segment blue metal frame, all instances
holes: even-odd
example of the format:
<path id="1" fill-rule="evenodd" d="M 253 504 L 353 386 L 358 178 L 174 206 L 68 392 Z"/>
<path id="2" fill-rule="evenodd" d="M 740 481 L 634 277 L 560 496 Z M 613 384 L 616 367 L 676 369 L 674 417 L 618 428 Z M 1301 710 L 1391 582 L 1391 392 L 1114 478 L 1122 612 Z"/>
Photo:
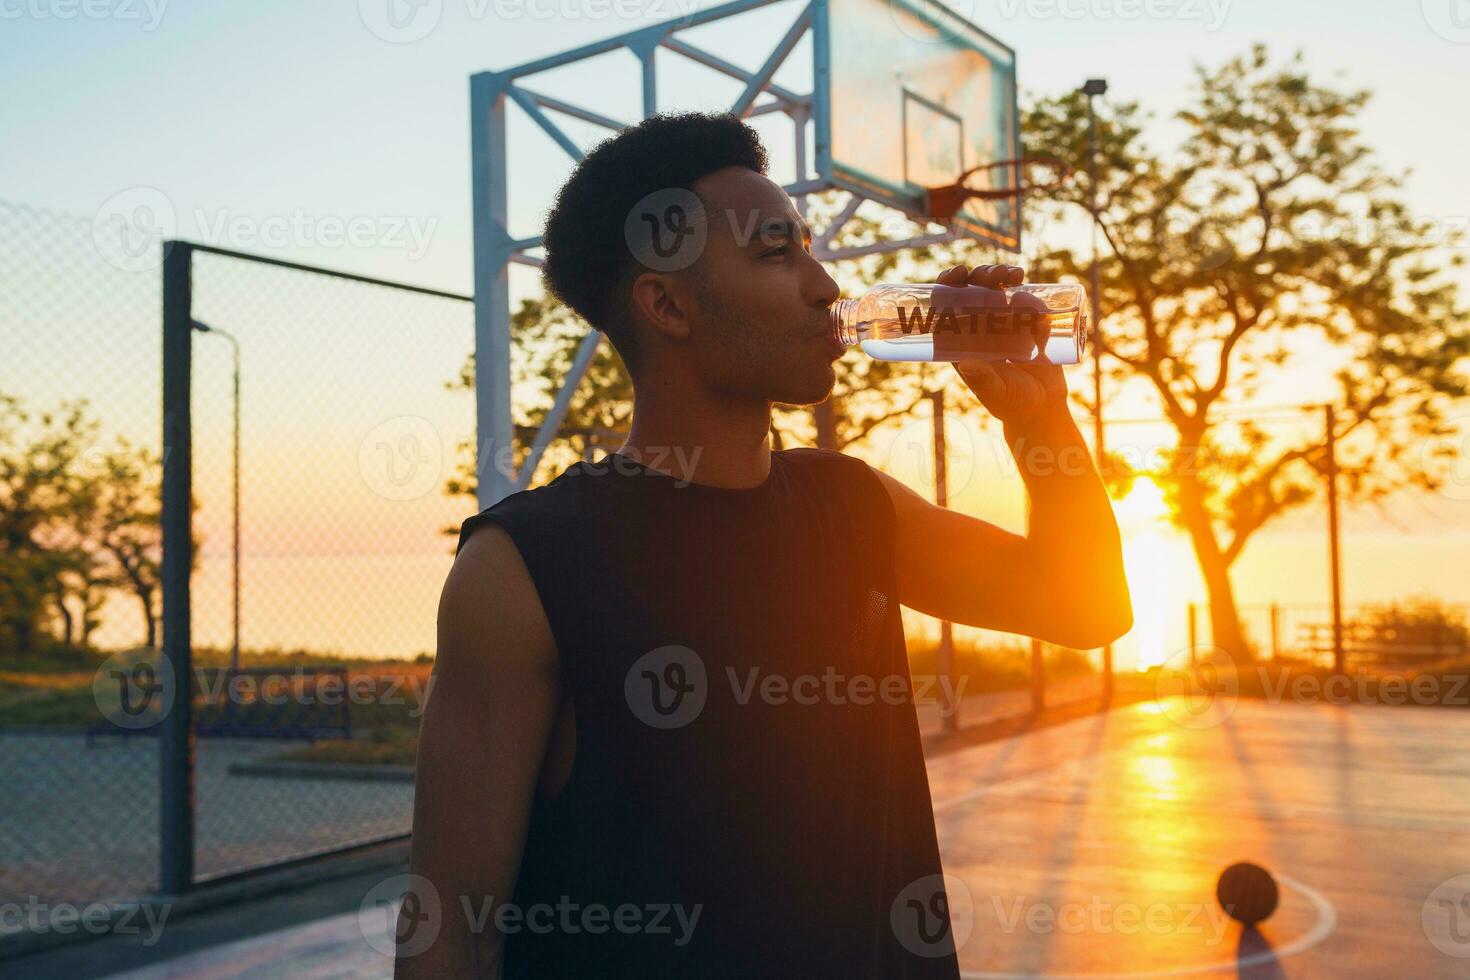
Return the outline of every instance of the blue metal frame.
<path id="1" fill-rule="evenodd" d="M 482 509 L 527 486 L 545 450 L 561 426 L 573 395 L 594 356 L 602 334 L 592 329 L 583 342 L 524 464 L 514 468 L 510 381 L 511 317 L 508 276 L 510 262 L 539 267 L 541 260 L 527 252 L 541 245 L 541 236 L 512 240 L 507 224 L 506 103 L 512 100 L 576 161 L 583 158 L 582 150 L 542 111 L 546 107 L 616 132 L 628 124 L 528 88 L 523 80 L 538 73 L 625 48 L 641 61 L 644 118 L 657 111 L 655 53 L 661 47 L 746 83 L 730 110 L 742 117 L 783 111 L 793 122 L 798 179 L 784 187 L 805 215 L 807 194 L 841 188 L 854 195 L 845 208 L 813 242 L 813 254 L 826 261 L 945 243 L 974 235 L 1018 247 L 997 230 L 959 219 L 943 232 L 837 251 L 830 243 L 866 198 L 901 207 L 858 181 L 835 173 L 831 152 L 831 0 L 810 0 L 755 73 L 749 72 L 676 36 L 677 32 L 787 0 L 733 0 L 727 3 L 500 71 L 476 73 L 470 80 L 474 241 L 477 461 L 477 503 Z M 796 93 L 774 83 L 771 78 L 807 31 L 812 35 L 813 75 L 810 93 Z M 953 18 L 1008 55 L 1014 73 L 1014 51 L 934 0 L 903 0 L 932 19 Z M 814 176 L 807 175 L 806 124 L 814 126 Z M 757 106 L 762 91 L 771 98 Z M 1019 122 L 1013 105 L 1013 127 Z"/>

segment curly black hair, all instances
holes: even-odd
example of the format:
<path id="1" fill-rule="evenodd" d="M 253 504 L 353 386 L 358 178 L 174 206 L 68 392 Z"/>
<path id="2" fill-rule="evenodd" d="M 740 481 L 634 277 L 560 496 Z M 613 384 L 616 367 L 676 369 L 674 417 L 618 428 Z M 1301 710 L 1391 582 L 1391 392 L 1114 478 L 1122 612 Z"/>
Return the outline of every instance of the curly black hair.
<path id="1" fill-rule="evenodd" d="M 682 112 L 653 115 L 597 144 L 575 168 L 559 192 L 546 220 L 543 236 L 545 255 L 540 274 L 546 289 L 610 339 L 630 369 L 636 367 L 637 353 L 630 318 L 628 290 L 635 262 L 624 239 L 625 218 L 635 204 L 652 192 L 673 187 L 692 191 L 693 182 L 727 166 L 742 166 L 763 174 L 768 170 L 768 154 L 756 131 L 731 113 Z"/>

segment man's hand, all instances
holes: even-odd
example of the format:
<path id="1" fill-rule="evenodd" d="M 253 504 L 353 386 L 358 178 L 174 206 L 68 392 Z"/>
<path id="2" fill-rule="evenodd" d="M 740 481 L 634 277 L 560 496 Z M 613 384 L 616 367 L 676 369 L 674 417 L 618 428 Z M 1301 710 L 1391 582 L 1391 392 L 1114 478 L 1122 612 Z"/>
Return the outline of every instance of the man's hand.
<path id="1" fill-rule="evenodd" d="M 991 362 L 975 360 L 956 362 L 955 369 L 990 413 L 1009 427 L 1023 429 L 1067 411 L 1067 388 L 1061 367 L 1045 360 L 1045 338 L 1038 338 L 1041 361 L 1022 363 L 999 361 Z M 968 268 L 961 265 L 948 268 L 936 281 L 947 286 L 962 287 L 968 285 L 997 289 L 1021 284 L 1025 270 L 1015 266 L 985 265 Z"/>

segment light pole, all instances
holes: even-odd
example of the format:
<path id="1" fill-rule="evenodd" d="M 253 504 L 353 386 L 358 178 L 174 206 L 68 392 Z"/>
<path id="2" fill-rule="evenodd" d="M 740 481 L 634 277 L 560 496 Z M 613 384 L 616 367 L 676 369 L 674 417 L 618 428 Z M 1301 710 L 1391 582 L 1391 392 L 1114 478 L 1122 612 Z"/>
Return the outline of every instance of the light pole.
<path id="1" fill-rule="evenodd" d="M 232 486 L 233 508 L 232 575 L 232 639 L 230 669 L 232 674 L 239 670 L 240 639 L 240 416 L 240 348 L 237 339 L 227 331 L 211 327 L 195 319 L 190 325 L 197 331 L 215 334 L 231 342 L 233 353 L 233 467 Z"/>
<path id="2" fill-rule="evenodd" d="M 1330 574 L 1332 611 L 1333 672 L 1340 674 L 1344 673 L 1345 665 L 1341 591 L 1341 572 L 1339 534 L 1338 469 L 1336 451 L 1336 418 L 1335 407 L 1331 403 L 1323 406 L 1324 414 L 1326 461 L 1325 472 L 1328 508 Z"/>
<path id="3" fill-rule="evenodd" d="M 1094 416 L 1095 450 L 1099 472 L 1105 471 L 1105 447 L 1102 402 L 1101 346 L 1101 328 L 1102 309 L 1100 296 L 1097 229 L 1098 225 L 1097 189 L 1098 179 L 1095 98 L 1107 93 L 1108 85 L 1105 79 L 1094 78 L 1087 80 L 1081 90 L 1087 98 L 1088 118 L 1089 198 L 1089 211 L 1091 218 L 1090 296 L 1092 308 L 1092 342 L 1094 366 Z M 1103 700 L 1110 700 L 1112 693 L 1112 647 L 1109 643 L 1103 650 Z"/>
<path id="4" fill-rule="evenodd" d="M 938 671 L 941 678 L 941 728 L 946 733 L 952 733 L 958 729 L 959 700 L 953 699 L 954 653 L 952 623 L 945 619 L 940 625 L 940 635 L 938 655 Z M 942 387 L 927 394 L 932 403 L 935 476 L 935 504 L 940 507 L 948 507 L 947 472 L 947 450 L 945 432 L 945 395 Z"/>

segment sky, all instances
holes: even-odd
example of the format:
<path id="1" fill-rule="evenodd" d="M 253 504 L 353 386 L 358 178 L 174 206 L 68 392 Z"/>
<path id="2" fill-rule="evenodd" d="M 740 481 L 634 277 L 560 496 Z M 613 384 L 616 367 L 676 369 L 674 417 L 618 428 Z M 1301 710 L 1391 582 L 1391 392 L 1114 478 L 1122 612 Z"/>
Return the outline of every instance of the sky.
<path id="1" fill-rule="evenodd" d="M 166 0 L 0 0 L 0 200 L 92 220 L 123 204 L 147 203 L 164 231 L 187 238 L 465 293 L 472 289 L 468 79 L 713 5 L 685 0 L 324 0 L 310 3 Z M 1140 101 L 1161 118 L 1148 135 L 1155 146 L 1167 146 L 1173 131 L 1167 117 L 1185 99 L 1194 64 L 1215 65 L 1264 41 L 1281 57 L 1300 47 L 1314 74 L 1376 93 L 1362 119 L 1363 137 L 1390 171 L 1410 171 L 1403 194 L 1417 214 L 1450 229 L 1470 226 L 1464 167 L 1470 156 L 1470 2 L 1463 0 L 957 0 L 951 5 L 1017 51 L 1021 87 L 1032 94 L 1059 93 L 1090 77 L 1106 77 L 1116 98 Z M 379 364 L 420 372 L 396 388 L 395 419 L 422 414 L 444 431 L 463 426 L 470 406 L 444 398 L 440 382 L 455 373 L 469 330 L 463 313 L 417 311 L 413 317 L 448 325 L 428 343 L 374 334 L 367 315 L 312 339 L 282 336 L 275 363 L 333 363 L 337 376 L 360 382 Z M 1470 601 L 1470 583 L 1459 582 L 1452 559 L 1470 538 L 1424 536 L 1425 528 L 1448 524 L 1470 533 L 1470 501 L 1442 496 L 1387 524 L 1365 512 L 1348 549 L 1350 599 L 1423 591 Z M 299 519 L 331 523 L 331 507 L 267 508 L 325 469 L 282 465 L 290 424 L 251 423 L 247 438 L 263 446 L 252 461 L 254 554 L 279 561 Z M 1323 601 L 1326 547 L 1309 514 L 1242 558 L 1243 600 Z M 532 235 L 571 159 L 511 107 L 512 233 Z M 636 61 L 624 52 L 537 83 L 628 121 L 639 114 Z M 762 11 L 689 33 L 704 47 L 753 69 L 800 7 L 787 0 Z M 252 396 L 300 420 L 326 404 L 338 428 L 358 422 L 366 390 L 329 392 L 281 369 L 266 384 L 256 372 Z M 730 84 L 661 54 L 662 108 L 711 108 L 734 98 Z M 967 486 L 954 489 L 956 505 L 1016 526 L 1024 506 L 1015 486 L 978 468 Z M 1170 609 L 1199 592 L 1186 546 L 1167 534 L 1147 546 L 1181 572 Z M 276 306 L 250 310 L 225 285 L 200 301 L 247 329 Z M 219 556 L 223 459 L 206 474 L 211 562 Z M 349 433 L 358 455 L 403 444 L 403 432 Z M 227 410 L 217 398 L 201 409 L 201 425 L 227 433 Z M 431 624 L 435 574 L 407 616 Z M 803 44 L 777 79 L 802 92 Z M 537 291 L 534 270 L 512 267 L 513 298 Z M 203 378 L 224 378 L 224 348 L 202 353 Z M 444 524 L 468 504 L 424 506 L 423 518 Z M 1135 506 L 1136 537 L 1147 539 L 1156 517 Z M 54 348 L 75 362 L 87 343 L 79 335 Z M 774 175 L 784 180 L 790 150 L 773 144 Z M 573 124 L 566 129 L 579 141 L 601 133 Z M 94 364 L 99 397 L 109 364 Z M 353 511 L 359 520 L 376 513 L 370 500 Z M 877 444 L 871 455 L 896 461 L 890 449 Z M 392 499 L 394 488 L 376 487 L 375 500 Z M 135 274 L 156 283 L 156 269 Z M 262 569 L 262 579 L 291 579 Z"/>
<path id="2" fill-rule="evenodd" d="M 320 234 L 293 234 L 271 252 L 464 292 L 472 283 L 467 79 L 713 5 L 690 0 L 421 0 L 320 0 L 314 3 L 153 0 L 19 0 L 0 1 L 0 82 L 9 96 L 0 105 L 0 188 L 7 199 L 88 216 L 131 187 L 157 187 L 171 202 L 181 233 L 193 238 L 219 238 L 230 220 L 259 223 L 299 214 L 342 221 L 359 216 L 416 219 L 421 235 L 393 234 L 386 221 L 364 245 L 323 246 Z M 953 6 L 1017 51 L 1021 86 L 1037 93 L 1057 93 L 1093 76 L 1108 78 L 1115 97 L 1139 100 L 1165 117 L 1181 100 L 1195 62 L 1216 64 L 1261 40 L 1283 54 L 1300 46 L 1314 70 L 1377 93 L 1363 120 L 1365 137 L 1391 169 L 1414 168 L 1405 194 L 1420 214 L 1452 223 L 1470 217 L 1462 176 L 1470 135 L 1457 116 L 1470 99 L 1470 25 L 1464 0 L 1088 0 L 954 0 Z M 701 42 L 738 63 L 754 64 L 799 7 L 789 0 L 762 12 L 702 30 Z M 516 201 L 545 201 L 571 160 L 544 138 L 518 140 L 512 134 L 512 185 Z M 636 63 L 630 55 L 604 57 L 581 95 L 636 115 Z M 389 4 L 439 15 L 420 40 L 386 41 Z M 694 81 L 674 74 L 660 108 L 697 101 L 702 92 Z M 534 223 L 537 210 L 527 204 L 521 218 Z"/>

